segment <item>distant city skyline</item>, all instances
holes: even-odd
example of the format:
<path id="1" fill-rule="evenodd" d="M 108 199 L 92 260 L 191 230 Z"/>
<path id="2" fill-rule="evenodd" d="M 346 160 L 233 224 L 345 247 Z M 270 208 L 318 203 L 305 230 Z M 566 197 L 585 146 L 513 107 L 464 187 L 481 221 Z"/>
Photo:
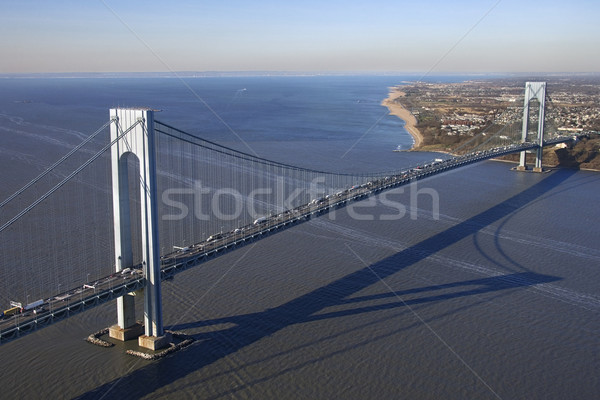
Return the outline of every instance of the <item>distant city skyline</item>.
<path id="1" fill-rule="evenodd" d="M 418 2 L 381 0 L 365 1 L 344 0 L 289 2 L 266 0 L 247 1 L 237 0 L 214 2 L 176 1 L 165 3 L 152 0 L 119 2 L 111 0 L 89 2 L 73 1 L 8 1 L 0 5 L 0 73 L 156 72 L 199 71 L 380 72 L 451 73 L 600 72 L 600 26 L 597 22 L 600 6 L 596 0 L 553 1 L 472 0 L 449 2 L 439 0 Z"/>

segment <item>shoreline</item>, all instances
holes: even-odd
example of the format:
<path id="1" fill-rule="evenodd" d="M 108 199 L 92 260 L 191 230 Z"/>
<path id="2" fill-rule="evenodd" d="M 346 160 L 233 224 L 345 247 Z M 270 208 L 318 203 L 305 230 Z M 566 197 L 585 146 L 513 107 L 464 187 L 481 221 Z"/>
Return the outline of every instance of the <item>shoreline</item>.
<path id="1" fill-rule="evenodd" d="M 382 101 L 381 105 L 387 107 L 390 115 L 397 116 L 405 122 L 405 130 L 413 137 L 414 143 L 411 150 L 415 150 L 416 148 L 420 147 L 423 142 L 423 136 L 420 131 L 416 128 L 417 122 L 416 117 L 407 109 L 403 105 L 396 101 L 401 97 L 405 97 L 405 93 L 397 87 L 391 87 L 388 97 Z"/>

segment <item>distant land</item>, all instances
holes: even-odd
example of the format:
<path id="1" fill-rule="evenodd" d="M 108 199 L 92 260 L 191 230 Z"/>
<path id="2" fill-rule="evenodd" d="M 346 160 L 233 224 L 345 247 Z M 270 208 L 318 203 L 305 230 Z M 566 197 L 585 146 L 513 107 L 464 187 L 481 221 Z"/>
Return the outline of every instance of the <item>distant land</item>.
<path id="1" fill-rule="evenodd" d="M 545 148 L 544 165 L 600 170 L 600 79 L 600 75 L 590 75 L 543 77 L 529 79 L 520 77 L 473 80 L 457 83 L 415 82 L 405 82 L 397 87 L 391 88 L 389 96 L 382 104 L 388 106 L 391 113 L 398 116 L 406 121 L 407 130 L 415 137 L 415 146 L 412 150 L 451 152 L 494 124 L 503 124 L 520 119 L 523 112 L 523 100 L 525 81 L 547 81 L 547 96 L 545 122 L 547 128 L 566 134 L 586 134 L 586 138 L 565 148 Z M 504 157 L 510 160 L 517 160 L 518 154 Z"/>
<path id="2" fill-rule="evenodd" d="M 27 73 L 0 73 L 0 79 L 5 78 L 175 78 L 230 77 L 273 76 L 392 76 L 413 77 L 419 81 L 435 82 L 441 77 L 459 77 L 504 78 L 515 78 L 527 76 L 534 76 L 539 79 L 562 77 L 595 77 L 600 78 L 600 73 L 504 73 L 438 72 L 432 74 L 416 71 L 298 71 L 278 71 L 274 70 L 254 71 L 242 71 L 166 71 L 144 72 L 53 72 Z"/>

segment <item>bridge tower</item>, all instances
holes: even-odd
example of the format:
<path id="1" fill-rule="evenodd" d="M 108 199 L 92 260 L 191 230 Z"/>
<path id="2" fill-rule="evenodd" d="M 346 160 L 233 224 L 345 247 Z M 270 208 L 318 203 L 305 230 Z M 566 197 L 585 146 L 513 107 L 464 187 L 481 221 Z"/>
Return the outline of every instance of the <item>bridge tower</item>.
<path id="1" fill-rule="evenodd" d="M 546 86 L 546 82 L 526 82 L 525 89 L 525 93 L 523 113 L 522 138 L 522 142 L 526 142 L 529 125 L 529 112 L 531 100 L 536 99 L 539 101 L 538 130 L 538 134 L 537 138 L 538 146 L 536 150 L 536 158 L 534 170 L 536 172 L 542 172 L 542 166 L 543 145 L 544 135 L 545 102 Z M 522 151 L 520 154 L 520 163 L 516 170 L 523 171 L 527 169 L 526 160 L 526 151 Z"/>
<path id="2" fill-rule="evenodd" d="M 128 168 L 127 157 L 137 157 L 139 168 L 142 266 L 145 279 L 144 294 L 144 326 L 145 334 L 141 335 L 143 327 L 136 322 L 135 313 L 135 294 L 128 294 L 117 299 L 118 324 L 110 328 L 110 336 L 122 340 L 128 340 L 139 336 L 140 346 L 152 349 L 163 347 L 170 342 L 170 335 L 165 335 L 162 320 L 162 312 L 159 245 L 158 238 L 158 205 L 156 191 L 156 171 L 153 111 L 148 109 L 111 109 L 111 142 L 116 140 L 111 149 L 111 159 L 116 272 L 120 273 L 124 269 L 133 267 Z"/>

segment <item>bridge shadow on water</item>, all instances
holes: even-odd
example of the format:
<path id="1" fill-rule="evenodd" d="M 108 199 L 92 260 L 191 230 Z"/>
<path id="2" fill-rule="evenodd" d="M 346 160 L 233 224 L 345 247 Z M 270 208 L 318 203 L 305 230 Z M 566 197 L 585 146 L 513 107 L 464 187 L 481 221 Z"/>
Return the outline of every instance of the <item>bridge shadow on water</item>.
<path id="1" fill-rule="evenodd" d="M 196 334 L 197 341 L 191 346 L 162 360 L 150 363 L 116 380 L 100 386 L 78 397 L 79 399 L 138 398 L 152 393 L 160 388 L 201 369 L 287 327 L 308 322 L 412 305 L 437 302 L 464 297 L 525 287 L 559 280 L 562 278 L 530 272 L 513 273 L 484 278 L 404 290 L 393 293 L 386 293 L 360 297 L 351 296 L 417 263 L 520 209 L 562 183 L 576 172 L 568 170 L 559 170 L 550 174 L 537 183 L 512 197 L 458 224 L 372 265 L 363 268 L 279 306 L 256 313 L 181 324 L 172 328 L 178 330 L 224 324 L 231 327 L 214 332 Z M 387 298 L 396 300 L 388 303 L 324 313 L 327 308 Z M 403 300 L 400 296 L 410 296 L 409 300 Z"/>

